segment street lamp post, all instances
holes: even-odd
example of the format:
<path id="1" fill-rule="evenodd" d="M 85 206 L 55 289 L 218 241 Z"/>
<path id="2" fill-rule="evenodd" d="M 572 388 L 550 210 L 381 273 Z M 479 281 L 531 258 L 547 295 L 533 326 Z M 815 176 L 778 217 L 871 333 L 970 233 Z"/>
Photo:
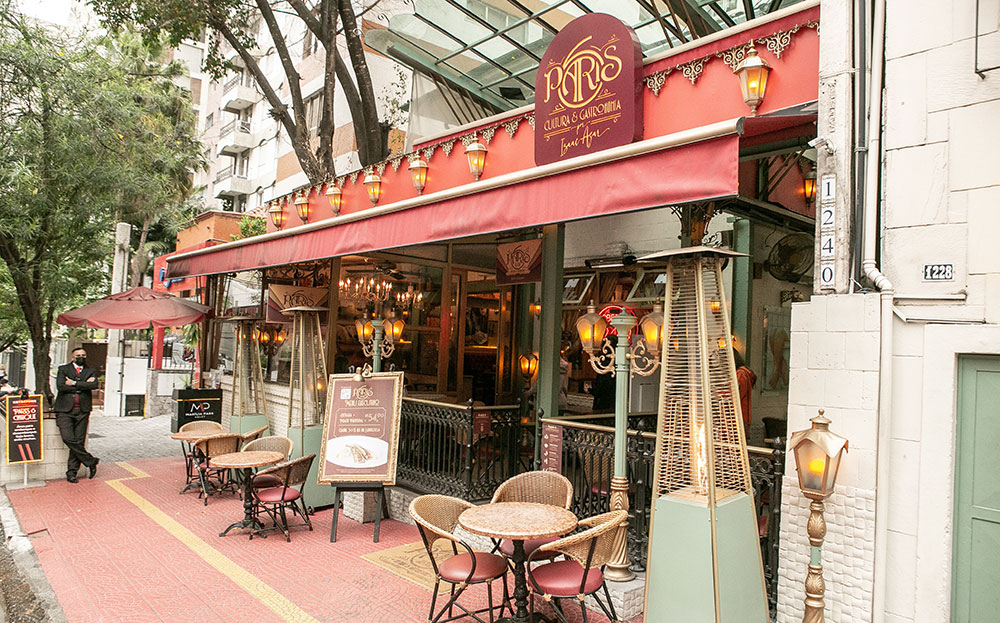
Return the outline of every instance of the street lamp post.
<path id="1" fill-rule="evenodd" d="M 614 470 L 610 485 L 611 496 L 610 503 L 610 510 L 628 510 L 627 446 L 627 419 L 628 409 L 630 360 L 628 356 L 628 333 L 636 323 L 636 318 L 624 311 L 611 319 L 611 326 L 617 330 L 618 340 L 615 349 L 615 370 L 616 382 L 615 405 Z M 627 549 L 627 522 L 623 522 L 617 530 L 614 542 L 614 555 L 606 566 L 605 577 L 613 581 L 627 581 L 634 578 L 634 574 L 630 571 Z"/>
<path id="2" fill-rule="evenodd" d="M 657 307 L 640 321 L 644 335 L 635 335 L 635 344 L 629 346 L 629 333 L 637 323 L 637 318 L 623 309 L 610 320 L 610 326 L 617 332 L 618 340 L 613 350 L 605 336 L 609 323 L 590 305 L 586 314 L 578 319 L 576 325 L 584 351 L 588 354 L 592 366 L 598 374 L 613 374 L 616 380 L 615 405 L 614 459 L 613 476 L 610 483 L 611 496 L 610 510 L 628 510 L 627 445 L 627 423 L 630 374 L 650 375 L 657 369 L 659 362 L 655 355 L 659 352 L 659 344 L 663 321 L 662 308 Z M 627 523 L 621 525 L 616 533 L 614 554 L 604 575 L 611 581 L 628 581 L 635 576 L 630 570 L 627 552 Z M 652 341 L 647 343 L 647 334 Z"/>
<path id="3" fill-rule="evenodd" d="M 805 496 L 810 499 L 810 514 L 807 524 L 807 528 L 810 545 L 810 560 L 806 579 L 803 623 L 821 623 L 825 620 L 824 609 L 825 584 L 823 579 L 822 558 L 822 546 L 827 531 L 823 515 L 825 508 L 824 502 L 833 492 L 843 452 L 847 450 L 848 440 L 829 431 L 830 420 L 823 416 L 825 410 L 819 409 L 819 415 L 811 419 L 812 428 L 792 433 L 788 446 L 793 450 L 797 468 L 800 488 Z"/>

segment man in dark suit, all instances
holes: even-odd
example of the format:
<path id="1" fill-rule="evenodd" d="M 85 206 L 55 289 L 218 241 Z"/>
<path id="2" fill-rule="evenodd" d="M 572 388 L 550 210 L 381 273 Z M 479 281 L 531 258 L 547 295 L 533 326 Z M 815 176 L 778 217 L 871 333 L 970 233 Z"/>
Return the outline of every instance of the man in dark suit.
<path id="1" fill-rule="evenodd" d="M 72 362 L 64 364 L 58 367 L 56 383 L 57 395 L 53 409 L 57 414 L 56 419 L 60 434 L 69 451 L 67 467 L 67 480 L 72 483 L 78 483 L 77 474 L 81 464 L 89 467 L 89 478 L 95 477 L 99 460 L 86 450 L 85 444 L 92 404 L 92 390 L 98 386 L 95 368 L 86 366 L 86 351 L 82 348 L 75 348 L 72 353 L 74 358 Z"/>

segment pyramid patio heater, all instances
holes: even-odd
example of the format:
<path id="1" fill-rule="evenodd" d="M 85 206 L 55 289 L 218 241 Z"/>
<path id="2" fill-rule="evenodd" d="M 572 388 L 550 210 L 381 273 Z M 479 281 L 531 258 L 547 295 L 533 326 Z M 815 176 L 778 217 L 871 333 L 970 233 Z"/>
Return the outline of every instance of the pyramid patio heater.
<path id="1" fill-rule="evenodd" d="M 328 379 L 327 374 L 325 350 L 322 337 L 319 314 L 328 310 L 322 307 L 299 306 L 281 310 L 283 314 L 292 316 L 289 387 L 288 428 L 287 436 L 293 440 L 291 459 L 313 453 L 320 456 L 320 450 Z M 314 462 L 304 487 L 304 496 L 310 506 L 321 506 L 333 504 L 332 491 L 330 487 L 319 488 L 316 483 L 317 462 Z"/>
<path id="2" fill-rule="evenodd" d="M 646 621 L 688 623 L 765 623 L 769 618 L 750 472 L 741 413 L 726 300 L 722 282 L 722 264 L 727 257 L 743 255 L 710 247 L 694 247 L 657 253 L 642 259 L 667 260 L 661 377 L 645 604 Z"/>
<path id="3" fill-rule="evenodd" d="M 233 388 L 231 398 L 230 415 L 230 432 L 243 433 L 268 425 L 265 399 L 260 347 L 258 341 L 263 329 L 263 323 L 257 318 L 240 317 L 231 319 L 236 323 L 234 330 L 235 343 L 234 351 Z"/>

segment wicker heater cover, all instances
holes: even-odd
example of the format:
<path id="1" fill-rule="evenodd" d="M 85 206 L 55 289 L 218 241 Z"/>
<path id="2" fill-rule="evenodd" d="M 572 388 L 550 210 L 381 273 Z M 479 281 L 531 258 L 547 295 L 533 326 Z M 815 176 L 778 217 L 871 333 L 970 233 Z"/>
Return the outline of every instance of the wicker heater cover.
<path id="1" fill-rule="evenodd" d="M 255 338 L 263 328 L 263 323 L 255 318 L 236 318 L 235 337 L 233 383 L 231 402 L 231 418 L 236 421 L 231 425 L 232 432 L 246 432 L 260 425 L 258 421 L 248 422 L 248 426 L 244 426 L 244 416 L 262 416 L 266 419 L 263 377 L 260 348 Z"/>
<path id="2" fill-rule="evenodd" d="M 645 621 L 764 623 L 769 618 L 752 489 L 732 347 L 729 317 L 722 280 L 722 263 L 727 256 L 742 255 L 709 247 L 696 247 L 653 254 L 652 258 L 667 260 L 661 378 L 646 591 Z"/>
<path id="3" fill-rule="evenodd" d="M 292 315 L 293 319 L 291 342 L 290 395 L 288 417 L 288 428 L 297 427 L 300 431 L 308 426 L 322 424 L 326 400 L 327 379 L 325 353 L 320 326 L 319 313 L 327 308 L 301 306 L 285 309 L 281 313 Z"/>

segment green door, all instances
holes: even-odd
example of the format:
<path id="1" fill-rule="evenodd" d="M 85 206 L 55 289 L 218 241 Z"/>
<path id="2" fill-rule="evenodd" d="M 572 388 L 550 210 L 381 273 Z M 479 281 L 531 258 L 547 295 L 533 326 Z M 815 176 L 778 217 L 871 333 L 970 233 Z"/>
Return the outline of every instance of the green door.
<path id="1" fill-rule="evenodd" d="M 955 500 L 955 519 L 952 621 L 956 623 L 975 623 L 1000 620 L 1000 356 L 961 356 L 959 361 Z"/>

